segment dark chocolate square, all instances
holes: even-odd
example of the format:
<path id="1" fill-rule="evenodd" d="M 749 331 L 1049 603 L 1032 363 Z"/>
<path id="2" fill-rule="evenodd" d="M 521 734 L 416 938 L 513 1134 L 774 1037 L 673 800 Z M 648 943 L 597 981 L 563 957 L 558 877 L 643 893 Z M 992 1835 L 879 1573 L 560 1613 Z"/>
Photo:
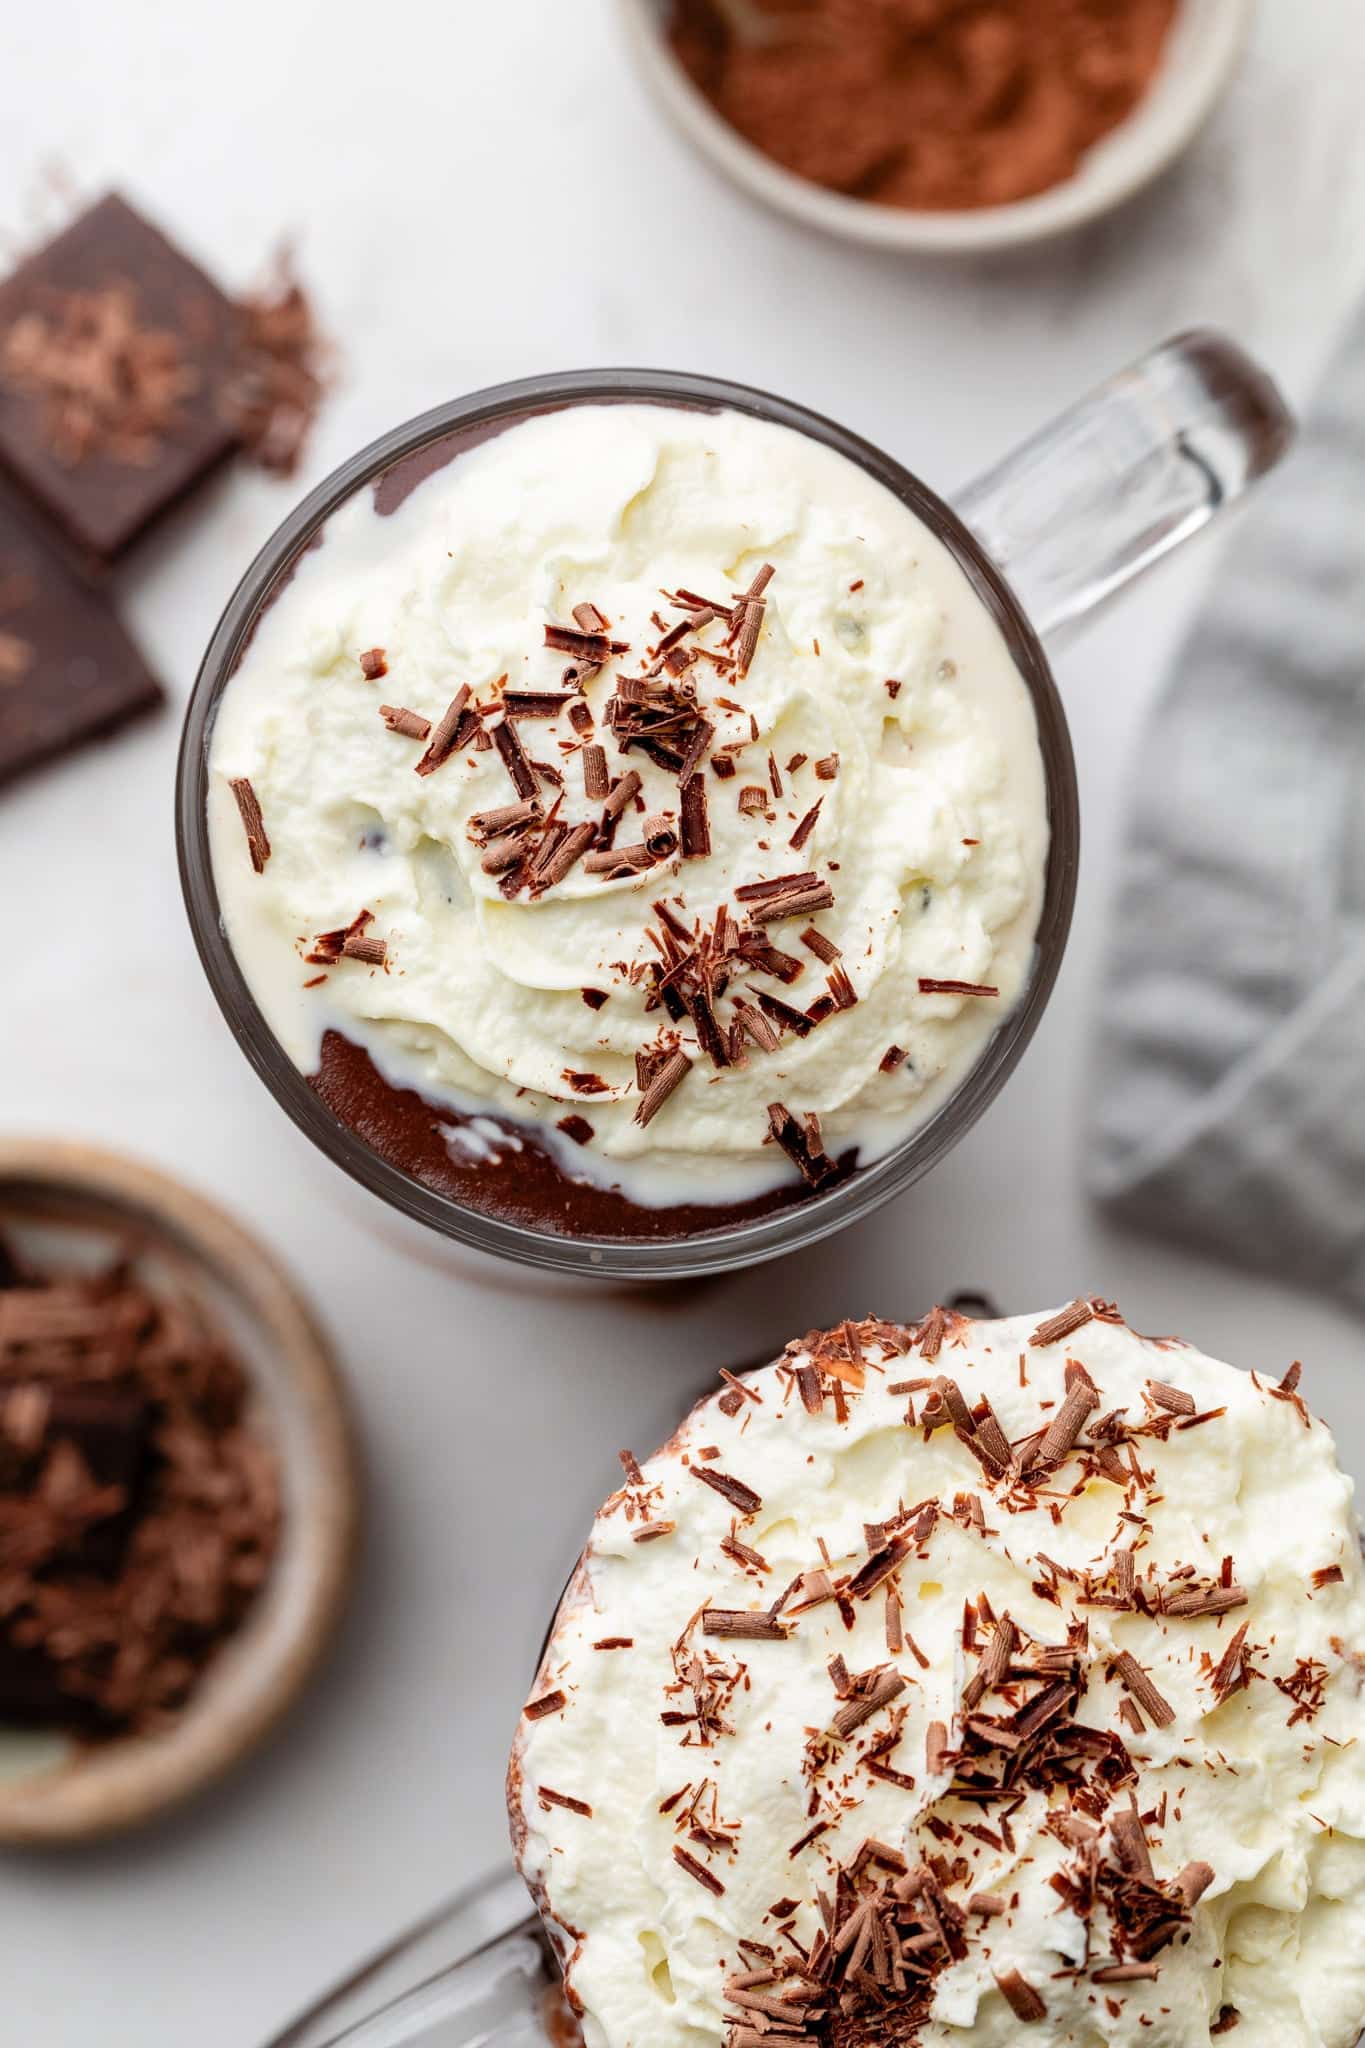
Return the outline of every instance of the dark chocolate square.
<path id="1" fill-rule="evenodd" d="M 55 546 L 37 531 L 7 487 L 0 486 L 0 784 L 160 704 L 163 692 L 105 596 L 79 576 Z"/>
<path id="2" fill-rule="evenodd" d="M 112 559 L 233 449 L 235 433 L 220 415 L 220 395 L 231 365 L 237 329 L 236 310 L 218 287 L 156 228 L 115 194 L 99 202 L 0 284 L 0 461 L 78 546 L 104 560 Z M 129 452 L 99 435 L 79 458 L 57 448 L 56 401 L 9 359 L 22 346 L 13 339 L 19 322 L 21 342 L 30 342 L 39 321 L 50 331 L 73 306 L 73 294 L 106 294 L 123 293 L 138 332 L 172 336 L 167 346 L 175 375 L 187 370 L 190 385 L 168 408 L 175 417 Z"/>

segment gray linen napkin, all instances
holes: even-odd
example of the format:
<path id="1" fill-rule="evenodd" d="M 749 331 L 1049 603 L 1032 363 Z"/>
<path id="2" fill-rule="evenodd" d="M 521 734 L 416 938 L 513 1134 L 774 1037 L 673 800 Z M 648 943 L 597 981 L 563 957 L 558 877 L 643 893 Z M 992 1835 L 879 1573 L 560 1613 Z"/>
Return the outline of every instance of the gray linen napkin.
<path id="1" fill-rule="evenodd" d="M 1091 1187 L 1126 1220 L 1365 1304 L 1365 312 L 1359 314 L 1313 405 L 1297 448 L 1251 508 L 1144 740 L 1102 1008 Z"/>

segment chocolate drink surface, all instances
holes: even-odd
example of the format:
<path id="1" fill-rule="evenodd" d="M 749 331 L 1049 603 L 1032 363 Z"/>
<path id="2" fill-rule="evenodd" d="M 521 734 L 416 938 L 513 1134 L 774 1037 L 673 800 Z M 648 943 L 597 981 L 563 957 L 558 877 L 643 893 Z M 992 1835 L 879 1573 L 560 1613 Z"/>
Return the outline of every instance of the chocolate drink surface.
<path id="1" fill-rule="evenodd" d="M 1033 703 L 993 620 L 947 547 L 893 494 L 849 459 L 793 429 L 735 411 L 583 402 L 514 423 L 400 493 L 361 491 L 335 514 L 262 618 L 220 705 L 211 751 L 209 817 L 215 879 L 228 938 L 266 1024 L 339 1115 L 385 1158 L 472 1206 L 559 1232 L 647 1237 L 702 1230 L 807 1196 L 891 1149 L 949 1099 L 1028 983 L 1049 836 Z"/>

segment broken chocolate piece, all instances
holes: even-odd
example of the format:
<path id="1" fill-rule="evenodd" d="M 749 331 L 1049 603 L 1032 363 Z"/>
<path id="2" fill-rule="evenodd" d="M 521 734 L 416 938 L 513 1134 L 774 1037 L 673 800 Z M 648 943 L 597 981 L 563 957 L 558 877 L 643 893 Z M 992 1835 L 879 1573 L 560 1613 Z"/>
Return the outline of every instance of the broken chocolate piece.
<path id="1" fill-rule="evenodd" d="M 153 225 L 116 195 L 96 204 L 0 284 L 0 461 L 79 549 L 101 560 L 112 560 L 232 451 L 237 435 L 220 410 L 221 392 L 232 366 L 238 315 L 224 293 Z"/>
<path id="2" fill-rule="evenodd" d="M 6 644 L 19 651 L 0 675 L 0 785 L 51 758 L 71 751 L 160 706 L 163 691 L 107 600 L 73 571 L 64 555 L 37 530 L 7 488 L 0 487 L 0 582 L 7 596 L 0 624 Z"/>

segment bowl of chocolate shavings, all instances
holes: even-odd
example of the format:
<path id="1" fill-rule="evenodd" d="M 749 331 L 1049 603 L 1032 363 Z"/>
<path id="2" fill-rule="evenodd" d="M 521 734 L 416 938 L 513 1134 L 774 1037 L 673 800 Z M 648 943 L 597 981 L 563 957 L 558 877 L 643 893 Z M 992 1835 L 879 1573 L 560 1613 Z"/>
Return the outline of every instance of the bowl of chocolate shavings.
<path id="1" fill-rule="evenodd" d="M 328 1344 L 274 1256 L 209 1201 L 147 1166 L 79 1145 L 0 1139 L 0 1845 L 76 1842 L 147 1821 L 217 1779 L 263 1737 L 301 1692 L 329 1640 L 348 1589 L 358 1520 L 357 1466 L 338 1372 Z"/>
<path id="2" fill-rule="evenodd" d="M 729 178 L 766 204 L 832 235 L 911 253 L 970 254 L 1024 245 L 1079 227 L 1121 204 L 1167 168 L 1196 136 L 1232 77 L 1250 22 L 1253 0 L 616 0 L 627 42 L 665 120 Z"/>

